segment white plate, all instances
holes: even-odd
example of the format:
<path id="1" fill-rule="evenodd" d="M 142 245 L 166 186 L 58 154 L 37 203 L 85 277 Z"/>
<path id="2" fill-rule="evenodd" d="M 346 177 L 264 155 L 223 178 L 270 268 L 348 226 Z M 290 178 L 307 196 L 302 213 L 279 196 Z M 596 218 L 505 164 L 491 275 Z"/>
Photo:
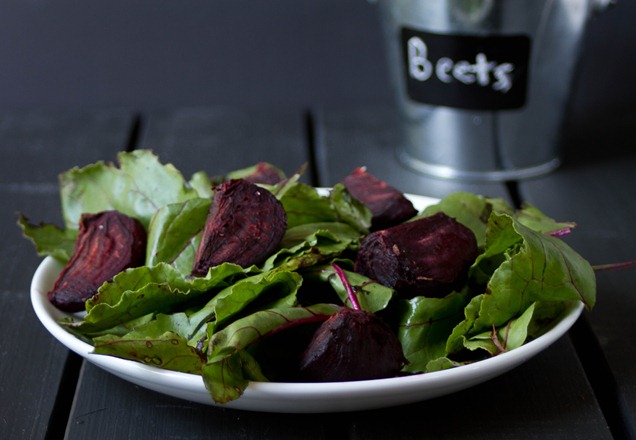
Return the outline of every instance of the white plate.
<path id="1" fill-rule="evenodd" d="M 340 412 L 381 408 L 422 401 L 462 390 L 491 379 L 512 369 L 548 347 L 566 333 L 580 315 L 583 305 L 579 303 L 570 309 L 558 323 L 544 335 L 516 349 L 482 361 L 448 370 L 397 378 L 351 382 L 327 383 L 275 383 L 251 382 L 242 397 L 223 406 L 224 407 L 265 412 L 302 413 Z M 47 295 L 62 268 L 61 264 L 48 256 L 35 271 L 31 286 L 31 301 L 36 314 L 47 330 L 64 345 L 90 362 L 117 376 L 140 386 L 171 396 L 204 404 L 215 405 L 206 389 L 201 376 L 165 370 L 132 361 L 92 353 L 92 346 L 78 339 L 58 324 L 58 320 L 67 316 L 49 303 Z M 436 202 L 434 198 L 408 195 L 418 209 Z"/>

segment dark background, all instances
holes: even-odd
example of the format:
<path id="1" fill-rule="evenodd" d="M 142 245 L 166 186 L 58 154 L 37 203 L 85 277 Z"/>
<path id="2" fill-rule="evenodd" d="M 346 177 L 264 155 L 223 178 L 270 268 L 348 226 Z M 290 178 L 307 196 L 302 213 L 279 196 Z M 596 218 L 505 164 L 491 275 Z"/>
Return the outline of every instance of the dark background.
<path id="1" fill-rule="evenodd" d="M 382 43 L 375 5 L 365 0 L 235 0 L 227 1 L 159 0 L 110 0 L 106 1 L 42 0 L 0 0 L 0 110 L 25 109 L 128 107 L 139 111 L 177 106 L 228 105 L 263 107 L 278 106 L 306 108 L 320 106 L 362 105 L 390 101 Z M 572 115 L 577 124 L 610 112 L 619 115 L 636 111 L 636 7 L 634 0 L 619 0 L 613 8 L 592 20 L 583 50 L 583 57 L 578 79 L 578 90 L 585 89 L 584 98 L 574 97 Z"/>

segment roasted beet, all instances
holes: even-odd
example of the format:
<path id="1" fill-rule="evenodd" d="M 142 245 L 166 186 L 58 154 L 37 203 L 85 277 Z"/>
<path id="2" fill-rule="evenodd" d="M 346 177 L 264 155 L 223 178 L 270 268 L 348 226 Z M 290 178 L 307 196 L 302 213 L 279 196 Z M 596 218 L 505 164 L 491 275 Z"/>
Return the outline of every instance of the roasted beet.
<path id="1" fill-rule="evenodd" d="M 261 262 L 273 252 L 280 242 L 286 230 L 287 218 L 282 204 L 268 191 L 243 179 L 234 179 L 217 186 L 194 262 L 192 274 L 196 276 L 205 276 L 209 268 L 225 262 L 233 263 L 245 267 Z"/>
<path id="2" fill-rule="evenodd" d="M 322 324 L 314 335 L 303 356 L 300 367 L 302 379 L 313 382 L 332 382 L 366 380 L 393 377 L 401 370 L 405 362 L 401 345 L 393 332 L 379 317 L 365 311 L 343 308 Z"/>
<path id="3" fill-rule="evenodd" d="M 106 211 L 95 214 L 83 214 L 80 219 L 78 237 L 72 257 L 63 269 L 48 296 L 52 304 L 62 310 L 70 312 L 85 310 L 85 301 L 93 296 L 104 282 L 109 281 L 118 273 L 128 268 L 144 265 L 146 246 L 146 233 L 142 224 L 137 220 L 116 211 Z"/>
<path id="4" fill-rule="evenodd" d="M 403 222 L 415 216 L 417 212 L 412 203 L 399 191 L 385 182 L 368 173 L 362 166 L 354 170 L 346 177 L 341 181 L 353 197 L 368 207 L 372 214 L 371 230 L 374 231 L 385 229 Z"/>
<path id="5" fill-rule="evenodd" d="M 441 212 L 434 215 L 409 222 L 381 231 L 371 233 L 362 241 L 355 265 L 356 271 L 398 291 L 405 296 L 416 296 L 441 297 L 462 286 L 465 281 L 469 267 L 477 257 L 478 251 L 476 239 L 472 231 L 452 218 Z"/>
<path id="6" fill-rule="evenodd" d="M 247 174 L 239 177 L 252 183 L 259 183 L 272 185 L 281 182 L 285 177 L 281 170 L 271 164 L 264 162 L 259 162 L 254 166 L 249 168 Z"/>
<path id="7" fill-rule="evenodd" d="M 343 271 L 335 263 L 333 266 L 345 287 L 353 309 L 343 308 L 324 322 L 315 333 L 303 354 L 300 364 L 300 373 L 303 380 L 314 382 L 332 382 L 366 380 L 394 377 L 406 363 L 401 344 L 393 331 L 377 316 L 361 309 L 356 296 Z"/>

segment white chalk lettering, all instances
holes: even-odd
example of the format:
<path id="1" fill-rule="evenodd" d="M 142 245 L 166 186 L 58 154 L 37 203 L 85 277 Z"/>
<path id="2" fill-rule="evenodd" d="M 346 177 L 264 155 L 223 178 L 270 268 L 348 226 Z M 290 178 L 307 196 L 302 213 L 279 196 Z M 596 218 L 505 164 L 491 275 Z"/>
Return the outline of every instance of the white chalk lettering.
<path id="1" fill-rule="evenodd" d="M 497 80 L 493 85 L 493 89 L 500 91 L 504 93 L 508 92 L 512 86 L 512 82 L 510 74 L 514 71 L 514 65 L 508 63 L 504 63 L 494 68 L 494 75 Z"/>
<path id="2" fill-rule="evenodd" d="M 412 77 L 420 81 L 426 81 L 431 77 L 433 69 L 432 64 L 428 59 L 428 50 L 426 44 L 420 38 L 412 37 L 408 42 L 409 73 Z"/>
<path id="3" fill-rule="evenodd" d="M 474 63 L 464 60 L 456 61 L 447 57 L 441 57 L 434 63 L 429 59 L 428 48 L 424 40 L 418 37 L 411 37 L 408 41 L 408 57 L 409 75 L 419 81 L 427 81 L 434 75 L 440 81 L 447 84 L 457 81 L 467 85 L 477 84 L 483 87 L 490 86 L 493 90 L 503 93 L 510 91 L 513 85 L 512 76 L 514 64 L 505 62 L 500 64 L 488 59 L 487 55 L 481 52 L 476 54 Z"/>
<path id="4" fill-rule="evenodd" d="M 436 64 L 436 75 L 439 80 L 446 83 L 450 83 L 454 80 L 450 73 L 453 67 L 453 60 L 446 57 L 441 57 Z"/>

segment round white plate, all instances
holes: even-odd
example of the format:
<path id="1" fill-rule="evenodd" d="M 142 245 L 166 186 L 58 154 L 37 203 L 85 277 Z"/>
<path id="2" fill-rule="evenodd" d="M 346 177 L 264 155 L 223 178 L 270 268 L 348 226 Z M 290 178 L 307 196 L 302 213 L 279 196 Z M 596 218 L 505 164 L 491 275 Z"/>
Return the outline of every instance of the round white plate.
<path id="1" fill-rule="evenodd" d="M 570 309 L 554 327 L 542 336 L 516 349 L 482 361 L 448 370 L 403 377 L 376 380 L 330 383 L 281 383 L 251 382 L 242 397 L 222 406 L 230 408 L 267 412 L 300 413 L 341 412 L 381 408 L 416 402 L 452 393 L 491 379 L 512 369 L 548 347 L 566 333 L 580 315 L 583 305 L 579 303 Z M 75 337 L 57 323 L 67 315 L 52 306 L 47 296 L 62 268 L 62 264 L 47 256 L 36 271 L 31 284 L 31 301 L 36 314 L 44 326 L 54 337 L 71 350 L 97 366 L 117 376 L 140 386 L 175 397 L 204 404 L 215 405 L 204 385 L 201 376 L 165 370 L 135 362 L 109 356 L 93 354 L 93 347 Z M 408 195 L 418 210 L 437 200 L 426 197 Z"/>

